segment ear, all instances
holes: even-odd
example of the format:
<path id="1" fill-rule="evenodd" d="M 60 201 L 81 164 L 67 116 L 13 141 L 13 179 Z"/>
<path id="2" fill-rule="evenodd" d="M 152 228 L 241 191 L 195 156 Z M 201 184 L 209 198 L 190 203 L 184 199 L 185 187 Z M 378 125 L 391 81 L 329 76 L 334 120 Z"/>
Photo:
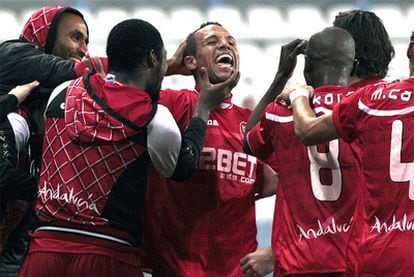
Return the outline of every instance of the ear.
<path id="1" fill-rule="evenodd" d="M 150 68 L 154 67 L 156 66 L 158 62 L 154 49 L 151 49 L 147 57 L 147 67 Z"/>
<path id="2" fill-rule="evenodd" d="M 358 67 L 359 65 L 359 61 L 356 59 L 354 59 L 353 64 L 353 66 L 350 76 L 356 76 Z"/>
<path id="3" fill-rule="evenodd" d="M 184 64 L 188 70 L 192 71 L 196 69 L 197 67 L 197 59 L 193 56 L 187 56 L 185 57 L 184 58 Z"/>

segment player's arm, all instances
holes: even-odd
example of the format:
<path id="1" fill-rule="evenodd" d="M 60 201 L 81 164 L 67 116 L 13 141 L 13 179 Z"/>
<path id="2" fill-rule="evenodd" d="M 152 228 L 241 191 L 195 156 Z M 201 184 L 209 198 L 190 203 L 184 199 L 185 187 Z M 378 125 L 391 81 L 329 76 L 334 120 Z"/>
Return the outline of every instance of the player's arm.
<path id="1" fill-rule="evenodd" d="M 317 117 L 310 106 L 309 99 L 310 95 L 313 91 L 312 87 L 307 86 L 306 89 L 302 87 L 298 87 L 292 91 L 285 95 L 280 95 L 279 99 L 283 99 L 287 102 L 291 104 L 293 111 L 295 133 L 305 145 L 315 145 L 340 137 L 333 123 L 332 114 L 327 114 Z"/>
<path id="2" fill-rule="evenodd" d="M 274 195 L 276 194 L 276 192 L 278 181 L 278 175 L 276 171 L 272 169 L 269 165 L 259 160 L 258 161 L 258 169 L 256 174 L 255 189 L 255 198 L 256 200 Z"/>
<path id="3" fill-rule="evenodd" d="M 297 60 L 298 55 L 304 52 L 307 42 L 306 40 L 296 39 L 287 44 L 282 46 L 278 70 L 271 84 L 266 92 L 255 108 L 247 123 L 246 128 L 246 133 L 258 122 L 262 113 L 267 106 L 269 104 L 274 101 L 281 92 L 285 86 L 287 82 L 293 73 L 296 66 Z"/>
<path id="4" fill-rule="evenodd" d="M 270 273 L 274 270 L 274 258 L 271 247 L 266 248 L 258 250 L 254 252 L 250 253 L 241 259 L 240 264 L 242 268 L 242 272 L 246 274 L 246 276 L 264 276 Z"/>

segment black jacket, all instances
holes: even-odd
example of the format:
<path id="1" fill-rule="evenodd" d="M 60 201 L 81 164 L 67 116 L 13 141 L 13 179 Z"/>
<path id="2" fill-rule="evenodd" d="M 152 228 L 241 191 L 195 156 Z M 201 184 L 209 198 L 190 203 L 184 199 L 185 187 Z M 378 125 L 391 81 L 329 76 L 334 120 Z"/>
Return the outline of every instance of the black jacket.
<path id="1" fill-rule="evenodd" d="M 20 199 L 35 201 L 37 188 L 37 177 L 32 175 L 28 169 L 22 170 L 17 170 L 17 156 L 13 131 L 6 116 L 17 106 L 17 98 L 6 94 L 16 86 L 36 80 L 40 81 L 40 88 L 34 90 L 25 102 L 28 108 L 32 113 L 33 120 L 31 124 L 31 136 L 30 140 L 33 158 L 40 160 L 40 154 L 43 131 L 43 114 L 42 110 L 52 90 L 64 81 L 76 78 L 73 61 L 63 59 L 43 52 L 35 48 L 32 43 L 21 40 L 9 40 L 0 44 L 0 170 L 0 220 L 5 209 L 5 205 L 9 200 Z M 30 210 L 14 230 L 10 233 L 0 257 L 0 276 L 16 276 L 25 256 L 29 238 L 28 233 L 34 221 L 33 210 Z M 8 159 L 3 158 L 8 155 Z"/>

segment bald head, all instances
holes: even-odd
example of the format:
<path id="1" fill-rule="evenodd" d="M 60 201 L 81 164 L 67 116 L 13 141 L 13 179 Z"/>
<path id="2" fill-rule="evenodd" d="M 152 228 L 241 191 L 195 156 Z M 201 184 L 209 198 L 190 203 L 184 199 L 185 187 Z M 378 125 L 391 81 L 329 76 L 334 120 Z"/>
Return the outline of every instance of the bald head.
<path id="1" fill-rule="evenodd" d="M 311 61 L 313 63 L 322 63 L 322 65 L 340 65 L 345 66 L 353 63 L 355 55 L 355 45 L 354 41 L 352 37 L 348 32 L 343 29 L 335 27 L 328 27 L 322 31 L 315 34 L 310 38 L 306 51 L 307 56 Z"/>
<path id="2" fill-rule="evenodd" d="M 317 87 L 324 85 L 340 85 L 344 86 L 348 85 L 349 78 L 354 68 L 355 46 L 353 38 L 346 30 L 335 27 L 328 27 L 312 36 L 309 41 L 306 50 L 306 58 L 304 74 L 306 80 L 308 84 Z"/>

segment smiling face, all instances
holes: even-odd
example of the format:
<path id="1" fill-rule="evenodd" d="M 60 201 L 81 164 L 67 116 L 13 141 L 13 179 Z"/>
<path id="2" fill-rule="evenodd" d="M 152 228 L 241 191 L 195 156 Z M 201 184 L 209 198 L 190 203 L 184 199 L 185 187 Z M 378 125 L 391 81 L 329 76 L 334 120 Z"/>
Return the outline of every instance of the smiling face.
<path id="1" fill-rule="evenodd" d="M 63 58 L 72 60 L 76 61 L 80 61 L 85 55 L 88 49 L 87 48 L 88 38 L 87 27 L 84 21 L 80 16 L 70 13 L 65 13 L 59 23 L 58 30 L 55 42 L 52 50 L 52 54 Z"/>
<path id="2" fill-rule="evenodd" d="M 196 52 L 195 56 L 196 60 L 196 68 L 199 69 L 204 66 L 207 70 L 209 77 L 211 83 L 217 83 L 225 81 L 229 78 L 239 62 L 239 54 L 237 49 L 236 40 L 229 34 L 227 30 L 220 26 L 212 24 L 206 26 L 195 33 L 196 45 Z"/>

